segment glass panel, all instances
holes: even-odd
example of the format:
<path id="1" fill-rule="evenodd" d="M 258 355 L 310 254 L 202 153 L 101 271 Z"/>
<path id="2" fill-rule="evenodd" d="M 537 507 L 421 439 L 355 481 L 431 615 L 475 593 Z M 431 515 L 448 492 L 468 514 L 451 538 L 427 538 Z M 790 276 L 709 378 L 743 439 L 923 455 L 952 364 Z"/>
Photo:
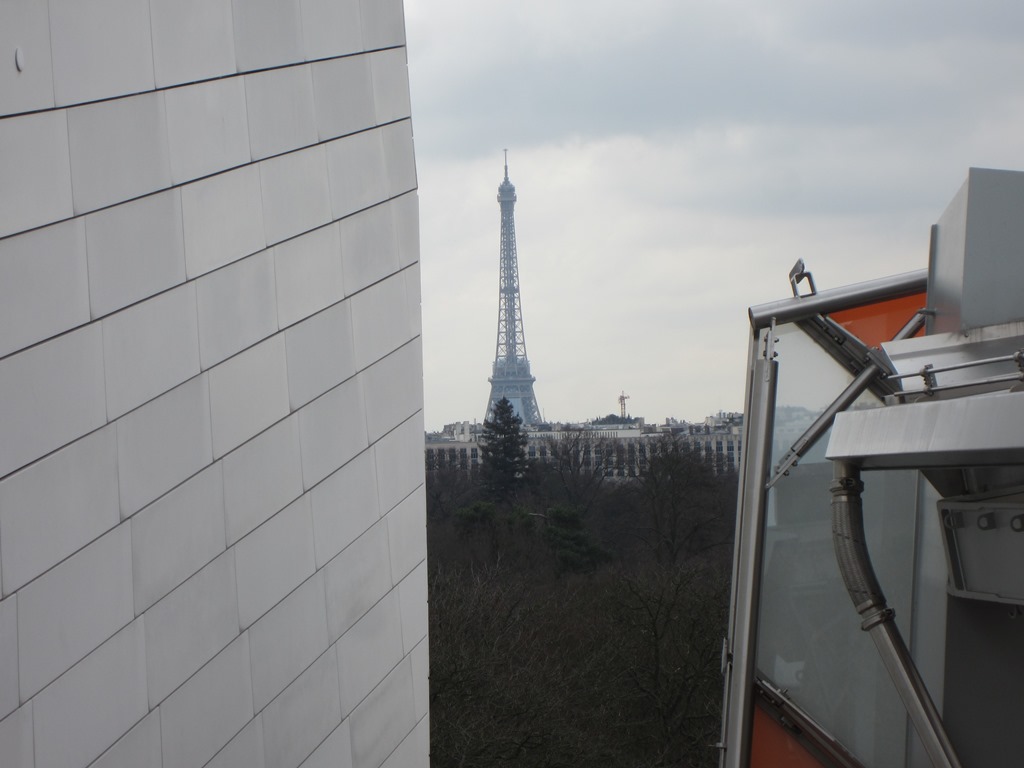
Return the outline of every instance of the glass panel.
<path id="1" fill-rule="evenodd" d="M 860 620 L 841 581 L 833 550 L 829 485 L 833 467 L 823 456 L 829 439 L 827 433 L 787 476 L 781 479 L 769 494 L 758 652 L 758 671 L 776 685 L 866 765 L 901 768 L 905 761 L 906 739 L 905 713 L 869 636 L 860 629 Z M 865 521 L 873 563 L 905 637 L 909 640 L 916 491 L 915 472 L 866 474 L 864 499 Z M 794 325 L 778 328 L 779 377 L 773 462 L 777 462 L 800 435 L 853 378 Z M 866 392 L 852 408 L 877 407 L 882 403 Z"/>

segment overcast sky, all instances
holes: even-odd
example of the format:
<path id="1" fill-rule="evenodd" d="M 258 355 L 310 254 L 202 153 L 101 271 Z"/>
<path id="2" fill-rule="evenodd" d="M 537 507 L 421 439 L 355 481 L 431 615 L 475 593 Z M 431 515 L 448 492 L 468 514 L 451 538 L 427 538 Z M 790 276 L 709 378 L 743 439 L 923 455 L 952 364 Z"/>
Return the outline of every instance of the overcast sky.
<path id="1" fill-rule="evenodd" d="M 1016 0 L 860 2 L 686 0 L 405 0 L 409 64 L 420 199 L 426 428 L 484 416 L 495 349 L 500 221 L 496 193 L 503 174 L 502 149 L 509 148 L 509 179 L 517 186 L 516 228 L 526 340 L 540 410 L 549 421 L 582 420 L 617 411 L 619 391 L 626 391 L 629 413 L 662 423 L 668 416 L 695 421 L 717 410 L 742 410 L 748 306 L 789 295 L 788 270 L 803 257 L 820 289 L 926 267 L 929 228 L 957 192 L 970 166 L 1024 169 L 1024 4 Z"/>

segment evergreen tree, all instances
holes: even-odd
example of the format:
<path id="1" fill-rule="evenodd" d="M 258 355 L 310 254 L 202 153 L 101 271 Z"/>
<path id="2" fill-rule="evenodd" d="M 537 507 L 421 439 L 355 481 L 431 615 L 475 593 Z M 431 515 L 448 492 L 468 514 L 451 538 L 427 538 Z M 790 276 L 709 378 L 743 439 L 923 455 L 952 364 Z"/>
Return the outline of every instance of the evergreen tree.
<path id="1" fill-rule="evenodd" d="M 494 404 L 490 417 L 484 422 L 480 439 L 481 477 L 484 488 L 488 495 L 498 501 L 509 500 L 524 480 L 527 468 L 526 448 L 527 436 L 521 428 L 522 421 L 507 398 L 503 398 Z"/>

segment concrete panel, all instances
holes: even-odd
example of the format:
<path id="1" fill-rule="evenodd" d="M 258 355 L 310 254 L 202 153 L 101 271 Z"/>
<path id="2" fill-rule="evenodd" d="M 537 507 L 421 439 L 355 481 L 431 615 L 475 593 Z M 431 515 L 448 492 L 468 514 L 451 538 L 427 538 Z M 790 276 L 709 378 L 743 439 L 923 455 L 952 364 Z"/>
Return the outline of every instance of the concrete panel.
<path id="1" fill-rule="evenodd" d="M 312 65 L 313 85 L 315 100 L 317 132 L 320 140 L 324 141 L 365 129 L 375 124 L 374 92 L 370 66 L 370 55 L 357 55 L 317 62 Z M 344 94 L 344 98 L 339 98 L 337 94 Z"/>
<path id="2" fill-rule="evenodd" d="M 317 568 L 321 567 L 355 540 L 380 519 L 380 512 L 378 502 L 376 470 L 372 451 L 367 449 L 325 479 L 312 490 L 311 499 L 316 545 Z"/>
<path id="3" fill-rule="evenodd" d="M 185 267 L 180 192 L 171 190 L 110 208 L 85 217 L 85 230 L 88 247 L 88 279 L 92 318 L 99 317 L 177 285 L 185 281 Z"/>
<path id="4" fill-rule="evenodd" d="M 144 639 L 143 624 L 141 618 L 122 630 L 39 694 L 34 700 L 35 768 L 80 768 L 100 755 L 147 713 Z"/>
<path id="5" fill-rule="evenodd" d="M 278 323 L 283 329 L 344 298 L 345 286 L 343 278 L 342 255 L 337 224 L 320 228 L 277 246 L 274 250 L 278 301 Z"/>
<path id="6" fill-rule="evenodd" d="M 304 56 L 298 0 L 233 0 L 233 15 L 237 69 L 241 72 L 278 66 L 302 61 Z"/>
<path id="7" fill-rule="evenodd" d="M 0 357 L 89 321 L 89 293 L 85 230 L 82 220 L 73 220 L 5 240 L 0 240 Z"/>
<path id="8" fill-rule="evenodd" d="M 364 401 L 361 382 L 357 376 L 346 381 L 300 410 L 299 417 L 304 488 L 308 489 L 349 461 L 367 447 Z"/>
<path id="9" fill-rule="evenodd" d="M 345 717 L 354 709 L 402 658 L 401 618 L 397 591 L 392 591 L 383 598 L 340 638 L 336 645 L 338 658 L 342 711 Z"/>
<path id="10" fill-rule="evenodd" d="M 406 577 L 416 566 L 425 561 L 426 555 L 426 530 L 425 509 L 426 503 L 425 486 L 421 485 L 387 514 L 386 518 L 388 527 L 392 580 L 397 583 Z"/>
<path id="11" fill-rule="evenodd" d="M 428 630 L 428 603 L 426 561 L 425 558 L 411 573 L 402 580 L 398 586 L 399 598 L 402 620 L 403 651 L 408 654 L 426 638 Z"/>
<path id="12" fill-rule="evenodd" d="M 46 3 L 35 0 L 10 0 L 0 5 L 0 50 L 8 52 L 20 51 L 22 59 L 21 71 L 18 67 L 8 65 L 0 69 L 0 115 L 12 114 L 49 108 L 54 105 L 48 7 Z"/>
<path id="13" fill-rule="evenodd" d="M 429 641 L 425 636 L 414 649 L 410 655 L 413 675 L 415 712 L 417 719 L 427 718 L 429 714 Z"/>
<path id="14" fill-rule="evenodd" d="M 209 178 L 183 187 L 181 191 L 184 229 L 186 262 L 188 277 L 193 278 L 263 249 L 266 244 L 264 232 L 259 170 L 256 166 L 247 166 L 240 169 Z"/>
<path id="15" fill-rule="evenodd" d="M 161 750 L 159 712 L 154 710 L 100 757 L 90 768 L 161 768 Z"/>
<path id="16" fill-rule="evenodd" d="M 0 186 L 0 237 L 46 224 L 71 216 L 73 211 L 71 172 L 68 138 L 67 117 L 62 110 L 13 117 L 0 121 L 0 146 L 17 147 L 18 151 L 0 153 L 0 178 L 4 179 L 4 184 Z"/>
<path id="17" fill-rule="evenodd" d="M 119 480 L 122 517 L 127 517 L 212 462 L 209 389 L 206 375 L 200 375 L 122 418 L 117 425 L 119 465 Z"/>
<path id="18" fill-rule="evenodd" d="M 120 520 L 118 504 L 116 431 L 112 425 L 86 437 L 0 482 L 0 550 L 4 589 L 10 594 L 118 524 Z"/>
<path id="19" fill-rule="evenodd" d="M 348 217 L 339 223 L 346 289 L 350 295 L 398 271 L 399 259 L 395 227 L 389 204 L 382 204 Z"/>
<path id="20" fill-rule="evenodd" d="M 352 768 L 378 768 L 388 756 L 412 730 L 415 724 L 414 697 L 410 660 L 405 659 L 373 690 L 353 713 L 351 717 L 352 749 Z"/>
<path id="21" fill-rule="evenodd" d="M 356 365 L 360 371 L 402 346 L 414 336 L 404 277 L 402 273 L 397 273 L 353 296 L 351 300 L 353 331 Z"/>
<path id="22" fill-rule="evenodd" d="M 102 336 L 99 324 L 94 324 L 29 349 L 0 361 L 0 434 L 17 438 L 0 441 L 0 476 L 3 476 L 101 426 L 106 422 L 103 370 Z"/>
<path id="23" fill-rule="evenodd" d="M 247 163 L 250 159 L 248 128 L 243 78 L 235 77 L 170 90 L 165 93 L 171 173 L 174 183 L 181 183 Z M 219 11 L 218 6 L 229 6 L 229 0 L 220 0 L 216 3 L 202 3 L 203 7 Z"/>
<path id="24" fill-rule="evenodd" d="M 351 768 L 351 739 L 349 721 L 345 719 L 302 764 L 300 768 Z"/>
<path id="25" fill-rule="evenodd" d="M 230 643 L 239 634 L 234 552 L 229 550 L 201 570 L 145 612 L 146 655 L 149 703 L 152 709 Z"/>
<path id="26" fill-rule="evenodd" d="M 313 574 L 315 568 L 312 525 L 308 494 L 298 500 L 240 541 L 235 547 L 238 584 L 240 625 L 244 628 L 250 625 Z"/>
<path id="27" fill-rule="evenodd" d="M 300 6 L 306 55 L 309 60 L 326 58 L 353 53 L 362 50 L 362 39 L 359 0 L 300 0 Z"/>
<path id="28" fill-rule="evenodd" d="M 231 0 L 151 0 L 154 69 L 157 88 L 230 74 L 235 72 L 235 55 Z"/>
<path id="29" fill-rule="evenodd" d="M 330 182 L 331 204 L 334 218 L 339 219 L 386 199 L 388 190 L 383 141 L 380 129 L 374 129 L 335 140 L 326 145 L 327 161 Z"/>
<path id="30" fill-rule="evenodd" d="M 386 523 L 380 522 L 367 531 L 324 567 L 329 637 L 332 643 L 343 635 L 392 588 L 389 559 Z"/>
<path id="31" fill-rule="evenodd" d="M 173 693 L 160 707 L 161 719 L 163 768 L 190 768 L 204 765 L 253 718 L 251 695 L 250 666 L 248 635 L 243 634 Z"/>
<path id="32" fill-rule="evenodd" d="M 244 77 L 250 144 L 253 161 L 316 143 L 317 135 L 314 115 L 312 74 L 309 66 L 294 66 L 269 70 Z M 337 91 L 334 99 L 344 101 Z"/>
<path id="33" fill-rule="evenodd" d="M 16 596 L 12 596 L 0 602 L 0 721 L 19 707 L 19 685 L 18 640 Z M 6 754 L 0 750 L 0 755 Z"/>
<path id="34" fill-rule="evenodd" d="M 376 124 L 380 125 L 410 117 L 411 111 L 406 48 L 402 47 L 378 52 L 371 56 L 371 66 Z"/>
<path id="35" fill-rule="evenodd" d="M 265 160 L 259 165 L 262 188 L 263 210 L 267 243 L 274 244 L 327 223 L 331 220 L 330 193 L 324 147 L 317 146 L 312 148 Z"/>
<path id="36" fill-rule="evenodd" d="M 132 521 L 134 603 L 135 613 L 140 614 L 225 550 L 224 495 L 221 464 L 217 463 L 196 475 L 137 514 Z"/>
<path id="37" fill-rule="evenodd" d="M 102 322 L 106 388 L 107 418 L 114 419 L 180 384 L 200 371 L 195 283 L 190 283 L 152 298 L 109 317 Z"/>
<path id="38" fill-rule="evenodd" d="M 422 441 L 423 425 L 422 412 L 389 433 L 374 445 L 380 507 L 383 513 L 391 509 L 414 490 L 424 484 L 424 469 Z"/>
<path id="39" fill-rule="evenodd" d="M 32 702 L 28 702 L 23 707 L 0 722 L 0 755 L 4 755 L 5 767 L 9 765 L 13 768 L 34 768 L 34 758 Z"/>
<path id="40" fill-rule="evenodd" d="M 389 204 L 393 217 L 399 255 L 399 265 L 403 268 L 420 261 L 420 240 L 418 194 L 412 192 L 393 199 Z"/>
<path id="41" fill-rule="evenodd" d="M 289 328 L 286 334 L 290 405 L 295 410 L 355 374 L 350 308 L 347 302 L 339 303 Z"/>
<path id="42" fill-rule="evenodd" d="M 200 360 L 204 370 L 278 331 L 277 304 L 274 269 L 274 255 L 272 250 L 265 250 L 202 277 L 198 282 L 197 292 L 198 304 Z"/>
<path id="43" fill-rule="evenodd" d="M 225 482 L 224 496 L 226 516 L 227 541 L 230 545 L 247 534 L 303 494 L 298 419 L 293 416 L 272 427 L 226 456 L 223 461 Z"/>
<path id="44" fill-rule="evenodd" d="M 417 183 L 412 126 L 410 119 L 384 126 L 381 130 L 386 164 L 388 195 L 393 198 L 416 188 Z"/>
<path id="45" fill-rule="evenodd" d="M 328 642 L 323 575 L 317 572 L 249 628 L 252 670 L 254 709 L 259 712 L 328 648 Z"/>
<path id="46" fill-rule="evenodd" d="M 207 764 L 206 768 L 265 768 L 266 764 L 264 759 L 262 725 L 262 715 L 257 715 Z"/>
<path id="47" fill-rule="evenodd" d="M 422 354 L 420 341 L 416 339 L 374 364 L 362 373 L 365 398 L 367 429 L 370 442 L 374 442 L 422 408 L 423 389 L 422 372 Z"/>
<path id="48" fill-rule="evenodd" d="M 389 47 L 405 45 L 404 17 L 402 0 L 360 0 L 360 6 L 363 35 L 363 42 L 365 49 L 372 50 Z"/>
<path id="49" fill-rule="evenodd" d="M 164 93 L 156 92 L 77 107 L 68 111 L 68 129 L 75 214 L 80 214 L 163 189 L 171 183 Z"/>
<path id="50" fill-rule="evenodd" d="M 131 575 L 131 541 L 129 526 L 123 524 L 22 589 L 18 594 L 18 619 L 20 686 L 22 700 L 28 699 L 101 644 L 133 619 Z"/>
<path id="51" fill-rule="evenodd" d="M 153 61 L 149 3 L 140 3 L 133 0 L 93 0 L 87 4 L 76 0 L 49 0 L 50 31 L 52 46 L 54 90 L 58 106 L 146 91 L 154 88 Z"/>
<path id="52" fill-rule="evenodd" d="M 268 765 L 278 768 L 296 768 L 341 722 L 336 658 L 333 649 L 325 653 L 269 705 L 263 712 L 263 726 L 265 757 Z"/>
<path id="53" fill-rule="evenodd" d="M 214 455 L 218 457 L 237 447 L 289 413 L 284 336 L 277 335 L 213 368 L 209 373 Z"/>

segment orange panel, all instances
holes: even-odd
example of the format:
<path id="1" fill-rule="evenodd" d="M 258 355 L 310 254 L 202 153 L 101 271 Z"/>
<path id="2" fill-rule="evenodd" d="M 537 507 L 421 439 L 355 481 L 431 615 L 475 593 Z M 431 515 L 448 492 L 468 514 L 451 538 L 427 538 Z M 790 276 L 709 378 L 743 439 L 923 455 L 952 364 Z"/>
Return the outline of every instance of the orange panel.
<path id="1" fill-rule="evenodd" d="M 755 706 L 750 768 L 825 768 L 822 764 L 815 758 L 782 726 L 759 707 Z"/>
<path id="2" fill-rule="evenodd" d="M 884 301 L 858 308 L 832 313 L 831 318 L 870 347 L 878 347 L 882 342 L 891 340 L 918 310 L 926 306 L 926 293 L 921 293 L 902 298 Z"/>

